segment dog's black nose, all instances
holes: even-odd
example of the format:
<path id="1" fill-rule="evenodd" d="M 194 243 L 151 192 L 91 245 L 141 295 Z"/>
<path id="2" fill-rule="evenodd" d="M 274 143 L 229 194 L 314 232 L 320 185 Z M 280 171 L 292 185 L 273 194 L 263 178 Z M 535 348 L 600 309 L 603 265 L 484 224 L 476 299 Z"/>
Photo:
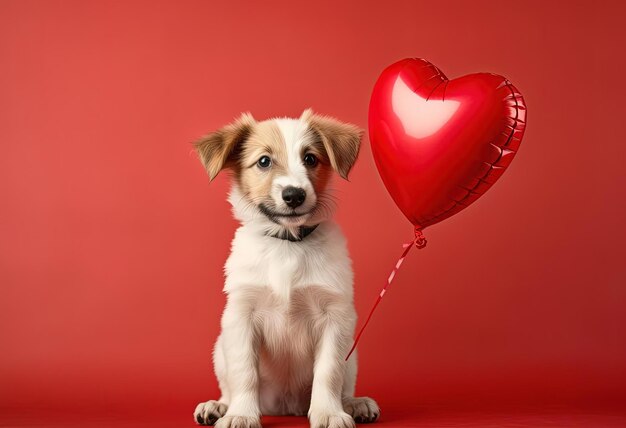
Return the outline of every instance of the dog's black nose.
<path id="1" fill-rule="evenodd" d="M 292 208 L 295 208 L 301 205 L 304 201 L 306 197 L 306 192 L 301 188 L 297 188 L 292 186 L 288 186 L 283 189 L 282 194 L 282 198 L 287 205 Z"/>

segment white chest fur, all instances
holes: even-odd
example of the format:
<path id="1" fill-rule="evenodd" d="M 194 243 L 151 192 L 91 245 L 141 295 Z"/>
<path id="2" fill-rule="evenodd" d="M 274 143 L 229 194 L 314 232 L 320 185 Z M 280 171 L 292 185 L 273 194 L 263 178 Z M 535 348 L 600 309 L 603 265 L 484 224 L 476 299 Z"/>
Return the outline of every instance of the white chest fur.
<path id="1" fill-rule="evenodd" d="M 292 292 L 299 288 L 310 286 L 327 287 L 333 291 L 351 299 L 353 276 L 344 238 L 338 226 L 330 222 L 326 222 L 319 225 L 317 229 L 303 241 L 295 242 L 275 238 L 261 234 L 250 225 L 244 225 L 239 228 L 232 243 L 232 252 L 225 265 L 226 279 L 224 291 L 229 293 L 243 287 L 268 287 L 278 296 L 288 301 Z"/>

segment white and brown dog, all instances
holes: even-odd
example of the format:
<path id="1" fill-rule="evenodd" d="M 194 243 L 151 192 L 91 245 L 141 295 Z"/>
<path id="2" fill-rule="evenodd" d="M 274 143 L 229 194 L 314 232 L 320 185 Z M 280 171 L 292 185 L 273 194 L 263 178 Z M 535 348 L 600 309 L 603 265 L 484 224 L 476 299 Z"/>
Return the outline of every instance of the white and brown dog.
<path id="1" fill-rule="evenodd" d="M 357 422 L 374 422 L 381 412 L 375 401 L 366 397 L 354 398 L 357 368 L 355 353 L 347 362 L 343 361 L 351 345 L 356 318 L 353 300 L 353 274 L 344 236 L 331 218 L 333 202 L 328 186 L 333 170 L 345 179 L 359 154 L 361 131 L 355 126 L 317 115 L 307 109 L 299 119 L 282 118 L 257 122 L 247 113 L 233 123 L 203 138 L 194 144 L 211 180 L 225 167 L 233 172 L 233 183 L 229 198 L 235 216 L 241 223 L 232 242 L 232 251 L 225 265 L 227 303 L 220 322 L 222 330 L 213 350 L 214 367 L 221 391 L 221 399 L 198 404 L 193 415 L 198 423 L 223 428 L 260 428 L 260 415 L 308 415 L 312 428 L 350 428 Z"/>

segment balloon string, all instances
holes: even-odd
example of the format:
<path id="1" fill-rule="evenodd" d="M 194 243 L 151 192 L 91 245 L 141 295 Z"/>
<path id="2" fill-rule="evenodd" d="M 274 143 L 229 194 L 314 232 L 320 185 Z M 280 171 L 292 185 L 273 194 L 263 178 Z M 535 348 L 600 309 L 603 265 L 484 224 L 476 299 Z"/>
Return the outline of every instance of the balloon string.
<path id="1" fill-rule="evenodd" d="M 399 269 L 411 248 L 414 246 L 420 249 L 424 248 L 426 246 L 427 242 L 421 231 L 421 229 L 415 228 L 415 239 L 408 243 L 403 244 L 403 252 L 389 276 L 386 283 L 379 294 L 366 319 L 355 339 L 353 345 L 345 359 L 346 362 L 355 349 L 365 329 L 372 318 L 373 314 L 395 277 L 396 273 Z"/>

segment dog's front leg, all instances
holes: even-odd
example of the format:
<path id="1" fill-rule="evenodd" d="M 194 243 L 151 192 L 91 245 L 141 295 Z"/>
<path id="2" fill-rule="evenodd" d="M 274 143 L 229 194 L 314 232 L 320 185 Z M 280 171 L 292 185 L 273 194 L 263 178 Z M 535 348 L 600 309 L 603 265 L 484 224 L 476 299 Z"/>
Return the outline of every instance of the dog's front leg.
<path id="1" fill-rule="evenodd" d="M 226 376 L 230 397 L 230 401 L 227 412 L 216 422 L 216 428 L 261 428 L 260 420 L 258 366 L 258 339 L 253 322 L 253 309 L 249 301 L 239 300 L 236 295 L 230 294 L 222 319 L 222 335 L 224 354 L 226 366 Z"/>
<path id="2" fill-rule="evenodd" d="M 348 309 L 336 309 L 324 308 L 317 326 L 320 332 L 316 344 L 313 382 L 310 408 L 308 414 L 312 428 L 351 428 L 355 426 L 354 419 L 343 410 L 342 401 L 342 391 L 346 367 L 344 359 L 348 349 L 353 325 Z"/>

